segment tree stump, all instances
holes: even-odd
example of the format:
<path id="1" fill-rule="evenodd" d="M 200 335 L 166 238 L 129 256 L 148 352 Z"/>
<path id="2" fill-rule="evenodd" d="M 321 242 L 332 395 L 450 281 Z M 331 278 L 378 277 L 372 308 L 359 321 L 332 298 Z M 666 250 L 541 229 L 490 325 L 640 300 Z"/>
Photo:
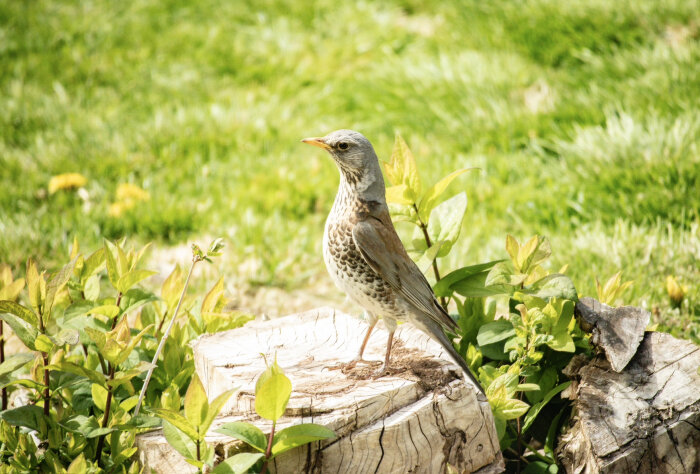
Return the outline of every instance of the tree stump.
<path id="1" fill-rule="evenodd" d="M 224 407 L 208 436 L 220 460 L 241 450 L 241 443 L 213 432 L 221 424 L 232 421 L 248 421 L 269 432 L 271 424 L 256 415 L 254 409 L 254 387 L 256 379 L 265 368 L 264 353 L 270 362 L 274 356 L 292 382 L 293 391 L 285 414 L 278 423 L 278 429 L 300 423 L 314 422 L 334 430 L 338 437 L 329 441 L 316 442 L 287 452 L 275 459 L 270 468 L 276 473 L 442 473 L 449 462 L 461 472 L 502 472 L 503 464 L 489 403 L 461 378 L 459 370 L 429 337 L 409 325 L 401 325 L 395 334 L 391 374 L 377 379 L 369 376 L 383 361 L 387 332 L 376 328 L 365 351 L 365 359 L 378 361 L 376 365 L 359 365 L 350 371 L 338 367 L 355 356 L 367 327 L 362 321 L 329 308 L 321 309 L 268 321 L 253 321 L 243 328 L 201 337 L 193 344 L 196 368 L 210 399 L 236 386 L 239 390 Z M 166 442 L 160 430 L 138 437 L 139 456 L 147 471 L 185 473 L 194 471 Z"/>
<path id="2" fill-rule="evenodd" d="M 560 441 L 558 452 L 568 473 L 632 473 L 636 474 L 695 473 L 700 472 L 700 376 L 697 371 L 700 366 L 700 347 L 663 333 L 647 332 L 633 358 L 620 373 L 613 370 L 609 361 L 599 356 L 583 366 L 575 358 L 570 365 L 580 365 L 574 371 L 579 376 L 578 389 L 574 390 L 576 422 L 571 430 Z"/>

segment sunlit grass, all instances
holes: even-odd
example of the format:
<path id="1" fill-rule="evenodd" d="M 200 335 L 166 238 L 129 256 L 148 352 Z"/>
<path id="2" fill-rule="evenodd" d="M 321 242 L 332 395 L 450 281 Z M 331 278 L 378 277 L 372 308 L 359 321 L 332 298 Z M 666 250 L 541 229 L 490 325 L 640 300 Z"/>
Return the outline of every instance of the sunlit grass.
<path id="1" fill-rule="evenodd" d="M 700 62 L 698 1 L 557 2 L 550 0 L 519 2 L 319 2 L 96 2 L 49 1 L 0 3 L 0 259 L 18 267 L 32 254 L 47 266 L 65 258 L 73 235 L 79 235 L 83 249 L 96 247 L 103 237 L 131 236 L 166 247 L 203 235 L 226 236 L 229 242 L 223 273 L 252 284 L 302 288 L 323 272 L 320 250 L 323 222 L 337 188 L 337 171 L 325 155 L 299 145 L 300 138 L 342 128 L 358 128 L 374 142 L 380 157 L 388 158 L 395 133 L 400 132 L 412 147 L 425 180 L 430 181 L 457 167 L 478 166 L 482 171 L 460 177 L 452 190 L 467 189 L 470 202 L 461 247 L 442 265 L 445 269 L 504 256 L 503 243 L 508 232 L 522 240 L 537 232 L 551 237 L 556 267 L 566 262 L 582 294 L 594 294 L 594 278 L 605 279 L 620 270 L 636 283 L 628 293 L 629 302 L 658 308 L 656 319 L 680 329 L 699 317 L 698 218 Z M 151 197 L 117 215 L 109 211 L 123 182 L 142 187 Z M 667 274 L 677 275 L 690 289 L 683 307 L 671 311 L 662 285 Z M 51 176 L 76 171 L 88 178 L 84 189 L 47 193 Z"/>

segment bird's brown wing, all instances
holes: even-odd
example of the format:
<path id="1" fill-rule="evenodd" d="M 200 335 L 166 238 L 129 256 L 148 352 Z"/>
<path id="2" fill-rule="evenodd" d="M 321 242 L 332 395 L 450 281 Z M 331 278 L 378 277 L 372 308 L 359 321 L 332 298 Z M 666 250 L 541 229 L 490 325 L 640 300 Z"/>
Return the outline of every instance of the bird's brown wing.
<path id="1" fill-rule="evenodd" d="M 388 215 L 371 215 L 356 223 L 352 232 L 354 241 L 364 259 L 376 273 L 380 275 L 389 285 L 418 311 L 424 314 L 439 324 L 455 332 L 459 328 L 456 324 L 438 303 L 430 285 L 418 267 L 408 255 L 394 228 Z"/>

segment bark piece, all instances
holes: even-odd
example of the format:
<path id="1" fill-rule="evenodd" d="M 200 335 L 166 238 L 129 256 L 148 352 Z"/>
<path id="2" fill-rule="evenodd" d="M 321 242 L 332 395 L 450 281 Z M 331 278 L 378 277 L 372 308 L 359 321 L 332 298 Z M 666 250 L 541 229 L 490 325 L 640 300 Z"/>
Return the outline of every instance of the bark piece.
<path id="1" fill-rule="evenodd" d="M 269 433 L 270 423 L 257 417 L 254 411 L 254 383 L 266 366 L 261 352 L 270 360 L 277 354 L 278 362 L 292 382 L 293 390 L 285 415 L 278 424 L 278 429 L 300 423 L 314 422 L 332 428 L 339 437 L 330 441 L 312 443 L 280 455 L 271 466 L 272 472 L 285 473 L 443 472 L 448 461 L 462 472 L 501 472 L 503 464 L 489 403 L 469 384 L 459 377 L 459 370 L 438 345 L 426 335 L 409 325 L 401 325 L 395 335 L 392 357 L 392 374 L 375 380 L 367 376 L 379 366 L 384 354 L 387 332 L 376 328 L 365 351 L 365 358 L 378 362 L 372 366 L 360 365 L 351 370 L 340 370 L 337 366 L 352 359 L 356 354 L 367 327 L 362 321 L 329 308 L 321 309 L 268 321 L 253 321 L 243 328 L 202 337 L 193 344 L 196 368 L 210 399 L 236 386 L 240 389 L 224 407 L 208 437 L 219 458 L 228 457 L 241 448 L 241 443 L 212 432 L 217 426 L 232 421 L 249 421 Z M 191 472 L 190 466 L 167 445 L 160 431 L 139 436 L 138 441 L 141 463 L 157 472 Z"/>
<path id="2" fill-rule="evenodd" d="M 700 376 L 697 371 L 700 364 L 700 347 L 663 333 L 647 332 L 637 353 L 624 371 L 620 373 L 612 372 L 609 362 L 599 357 L 579 370 L 580 379 L 575 407 L 577 414 L 575 425 L 560 441 L 558 452 L 568 473 L 620 473 L 651 474 L 700 472 Z"/>
<path id="3" fill-rule="evenodd" d="M 627 306 L 616 308 L 611 307 L 589 297 L 583 297 L 576 305 L 576 310 L 582 329 L 592 333 L 591 342 L 603 351 L 613 370 L 617 372 L 622 371 L 636 353 L 650 319 L 650 313 L 642 308 Z"/>

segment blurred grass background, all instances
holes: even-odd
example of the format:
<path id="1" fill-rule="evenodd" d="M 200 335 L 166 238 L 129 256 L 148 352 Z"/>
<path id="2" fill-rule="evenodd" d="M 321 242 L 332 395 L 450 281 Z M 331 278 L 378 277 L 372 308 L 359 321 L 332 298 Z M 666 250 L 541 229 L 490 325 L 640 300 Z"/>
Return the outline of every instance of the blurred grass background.
<path id="1" fill-rule="evenodd" d="M 277 286 L 289 291 L 304 288 L 325 277 L 320 248 L 323 224 L 337 188 L 337 171 L 325 154 L 299 144 L 299 139 L 343 128 L 358 129 L 372 140 L 380 157 L 389 158 L 395 133 L 401 133 L 412 148 L 425 181 L 431 182 L 457 167 L 481 167 L 452 184 L 452 193 L 466 188 L 470 201 L 461 246 L 440 264 L 443 273 L 459 266 L 503 257 L 507 232 L 522 240 L 537 232 L 552 239 L 554 270 L 566 263 L 581 294 L 595 295 L 594 277 L 604 280 L 619 270 L 635 283 L 626 296 L 627 303 L 648 307 L 661 327 L 700 341 L 699 238 L 700 182 L 700 4 L 697 0 L 560 2 L 553 0 L 494 2 L 466 1 L 310 2 L 254 1 L 0 1 L 0 259 L 19 269 L 29 255 L 50 267 L 66 258 L 74 234 L 87 251 L 97 247 L 103 239 L 124 236 L 165 247 L 205 236 L 225 236 L 228 243 L 223 273 L 239 284 Z M 76 171 L 88 179 L 82 190 L 47 191 L 51 176 Z M 681 309 L 671 309 L 663 283 L 671 274 L 689 289 Z M 151 196 L 129 208 L 122 183 L 137 185 Z"/>

